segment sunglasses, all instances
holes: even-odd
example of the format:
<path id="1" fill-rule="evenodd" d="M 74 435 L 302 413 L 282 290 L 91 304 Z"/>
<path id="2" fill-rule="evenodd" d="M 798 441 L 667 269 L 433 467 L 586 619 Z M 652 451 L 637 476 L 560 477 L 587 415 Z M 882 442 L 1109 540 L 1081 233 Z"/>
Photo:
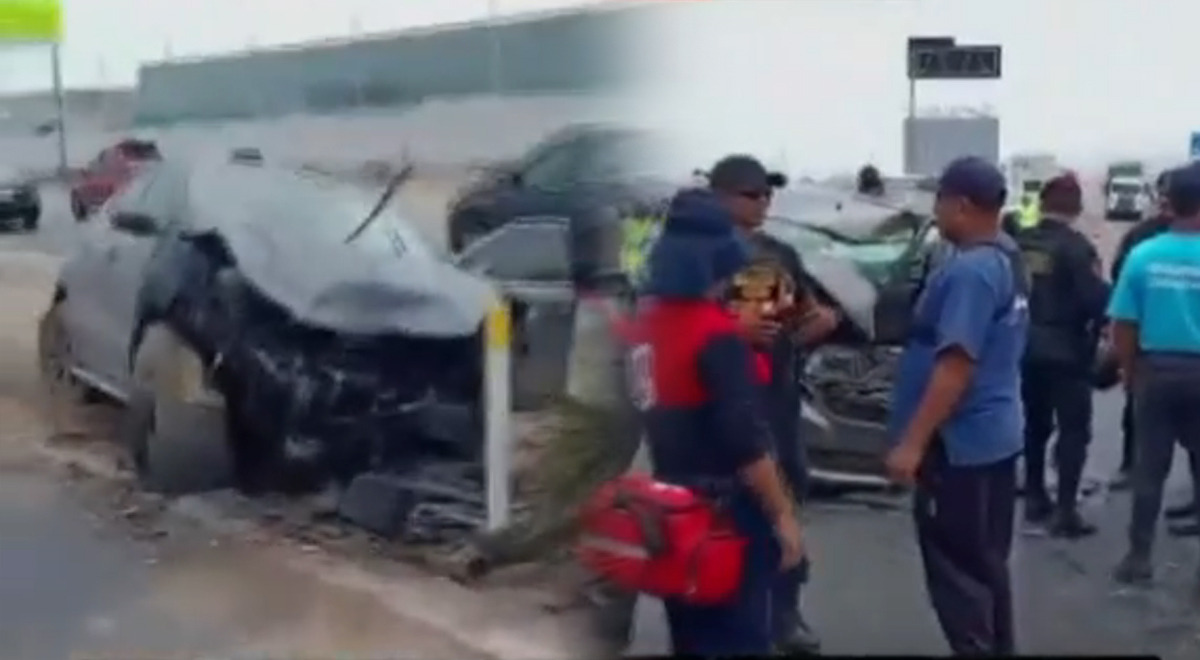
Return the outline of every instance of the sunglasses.
<path id="1" fill-rule="evenodd" d="M 754 201 L 772 200 L 773 196 L 773 190 L 769 189 L 763 190 L 741 191 L 737 194 L 742 197 Z"/>

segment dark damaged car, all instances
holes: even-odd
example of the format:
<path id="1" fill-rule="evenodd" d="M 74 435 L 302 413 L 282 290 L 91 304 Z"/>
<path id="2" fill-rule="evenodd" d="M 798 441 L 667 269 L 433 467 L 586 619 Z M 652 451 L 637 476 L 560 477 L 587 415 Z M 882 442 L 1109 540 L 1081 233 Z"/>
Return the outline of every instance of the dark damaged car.
<path id="1" fill-rule="evenodd" d="M 885 431 L 892 383 L 914 293 L 923 276 L 945 249 L 931 220 L 932 196 L 912 193 L 899 197 L 878 198 L 827 187 L 803 184 L 780 193 L 765 230 L 797 248 L 820 298 L 842 311 L 848 322 L 834 338 L 809 352 L 804 363 L 802 426 L 814 467 L 814 476 L 824 481 L 881 483 L 887 443 Z"/>
<path id="2" fill-rule="evenodd" d="M 120 436 L 145 488 L 179 494 L 233 485 L 249 491 L 312 489 L 421 454 L 473 458 L 479 449 L 480 327 L 494 293 L 486 282 L 453 266 L 377 195 L 320 175 L 254 163 L 227 162 L 196 165 L 161 163 L 139 174 L 100 209 L 78 251 L 66 262 L 40 329 L 41 367 L 51 382 L 102 393 L 126 403 Z"/>

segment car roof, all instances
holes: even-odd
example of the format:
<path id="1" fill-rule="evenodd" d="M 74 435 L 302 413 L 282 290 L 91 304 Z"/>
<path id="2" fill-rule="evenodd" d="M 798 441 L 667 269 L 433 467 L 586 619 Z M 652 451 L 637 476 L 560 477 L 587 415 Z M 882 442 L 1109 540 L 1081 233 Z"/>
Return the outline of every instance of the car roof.
<path id="1" fill-rule="evenodd" d="M 888 220 L 904 213 L 909 213 L 918 216 L 929 216 L 932 211 L 932 196 L 918 191 L 903 197 L 877 197 L 859 194 L 854 191 L 819 184 L 801 183 L 781 190 L 775 197 L 770 212 L 771 216 L 799 223 L 831 228 L 847 235 L 863 235 L 871 233 Z"/>

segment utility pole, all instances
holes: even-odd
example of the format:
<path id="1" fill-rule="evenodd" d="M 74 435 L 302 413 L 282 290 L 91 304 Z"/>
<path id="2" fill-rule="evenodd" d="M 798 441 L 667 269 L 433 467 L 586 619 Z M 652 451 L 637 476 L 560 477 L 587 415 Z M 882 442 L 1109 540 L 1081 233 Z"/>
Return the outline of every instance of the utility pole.
<path id="1" fill-rule="evenodd" d="M 65 92 L 63 86 L 63 82 L 61 62 L 61 45 L 56 42 L 51 45 L 51 62 L 54 94 L 57 118 L 57 145 L 59 168 L 59 173 L 65 175 L 68 171 L 67 138 L 67 130 L 65 118 Z"/>
<path id="2" fill-rule="evenodd" d="M 490 90 L 497 95 L 501 94 L 504 86 L 503 75 L 503 56 L 501 38 L 499 30 L 499 0 L 487 0 L 487 18 L 490 37 L 489 72 Z"/>

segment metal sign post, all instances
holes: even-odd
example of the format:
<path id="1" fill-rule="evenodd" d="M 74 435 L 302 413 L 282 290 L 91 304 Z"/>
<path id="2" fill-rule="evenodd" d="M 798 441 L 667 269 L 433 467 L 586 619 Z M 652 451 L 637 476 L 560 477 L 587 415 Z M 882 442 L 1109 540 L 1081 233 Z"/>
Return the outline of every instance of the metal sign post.
<path id="1" fill-rule="evenodd" d="M 904 133 L 904 168 L 906 174 L 922 174 L 916 171 L 917 151 L 915 126 L 917 117 L 916 102 L 917 82 L 924 80 L 984 80 L 1001 78 L 1001 61 L 1002 49 L 1000 45 L 959 45 L 953 37 L 909 37 L 907 45 L 907 75 L 909 83 L 908 110 Z"/>
<path id="2" fill-rule="evenodd" d="M 56 121 L 59 166 L 61 171 L 66 171 L 67 166 L 64 88 L 61 74 L 62 6 L 61 0 L 0 0 L 0 42 L 46 44 L 51 45 L 51 57 L 52 77 L 57 116 Z"/>
<path id="3" fill-rule="evenodd" d="M 489 311 L 485 325 L 484 384 L 486 513 L 488 532 L 498 531 L 509 524 L 511 510 L 511 496 L 513 443 L 511 417 L 511 359 L 512 329 L 511 308 L 506 300 L 498 299 Z"/>

